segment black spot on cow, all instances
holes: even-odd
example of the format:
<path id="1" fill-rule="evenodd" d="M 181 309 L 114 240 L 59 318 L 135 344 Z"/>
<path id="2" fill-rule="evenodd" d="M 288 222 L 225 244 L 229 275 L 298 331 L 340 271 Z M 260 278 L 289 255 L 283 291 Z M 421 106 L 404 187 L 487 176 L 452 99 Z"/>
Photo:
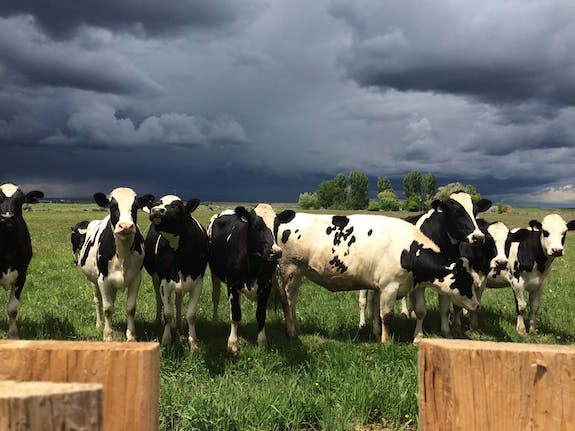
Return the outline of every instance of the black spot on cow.
<path id="1" fill-rule="evenodd" d="M 332 217 L 332 224 L 337 227 L 337 228 L 342 229 L 349 223 L 349 218 L 346 216 L 337 216 L 337 215 Z"/>
<path id="2" fill-rule="evenodd" d="M 373 232 L 373 231 L 374 230 L 370 229 L 367 234 L 369 236 L 371 236 Z"/>
<path id="3" fill-rule="evenodd" d="M 348 247 L 349 247 L 354 243 L 356 242 L 356 237 L 354 236 L 352 236 L 349 241 L 348 243 Z"/>
<path id="4" fill-rule="evenodd" d="M 282 241 L 283 243 L 287 243 L 288 240 L 291 233 L 291 230 L 287 229 L 282 233 Z"/>
<path id="5" fill-rule="evenodd" d="M 348 267 L 341 261 L 337 255 L 336 255 L 329 261 L 330 265 L 335 266 L 336 270 L 343 274 L 344 273 L 348 270 Z"/>
<path id="6" fill-rule="evenodd" d="M 334 228 L 333 228 L 330 226 L 329 225 L 326 229 L 326 234 L 328 235 L 332 234 L 330 233 L 336 229 Z"/>
<path id="7" fill-rule="evenodd" d="M 473 279 L 469 272 L 465 269 L 461 260 L 458 260 L 454 271 L 454 276 L 455 280 L 450 286 L 451 289 L 457 289 L 461 295 L 463 295 L 471 299 L 473 296 L 472 286 L 473 284 Z"/>

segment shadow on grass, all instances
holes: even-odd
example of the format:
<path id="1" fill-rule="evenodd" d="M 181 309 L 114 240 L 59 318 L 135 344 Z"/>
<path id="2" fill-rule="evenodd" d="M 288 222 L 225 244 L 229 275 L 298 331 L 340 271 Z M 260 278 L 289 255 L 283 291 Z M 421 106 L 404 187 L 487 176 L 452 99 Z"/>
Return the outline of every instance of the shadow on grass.
<path id="1" fill-rule="evenodd" d="M 49 312 L 43 314 L 41 318 L 32 320 L 28 318 L 21 319 L 17 319 L 17 322 L 20 338 L 28 340 L 64 340 L 77 339 L 78 335 L 74 326 L 67 317 L 63 318 L 56 316 Z M 0 330 L 8 332 L 8 320 L 0 320 Z"/>

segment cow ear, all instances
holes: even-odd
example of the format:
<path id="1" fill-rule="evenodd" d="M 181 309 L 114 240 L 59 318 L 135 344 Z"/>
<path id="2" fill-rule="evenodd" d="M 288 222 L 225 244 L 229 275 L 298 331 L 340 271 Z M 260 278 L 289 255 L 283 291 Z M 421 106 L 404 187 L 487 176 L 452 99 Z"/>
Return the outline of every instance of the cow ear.
<path id="1" fill-rule="evenodd" d="M 40 199 L 44 197 L 44 193 L 40 191 L 34 190 L 36 191 L 31 191 L 26 194 L 24 202 L 32 204 L 33 203 L 38 203 Z"/>
<path id="2" fill-rule="evenodd" d="M 241 206 L 239 206 L 235 208 L 235 214 L 243 220 L 241 221 L 248 222 L 249 218 L 249 214 L 245 207 Z"/>
<path id="3" fill-rule="evenodd" d="M 107 197 L 104 193 L 98 192 L 93 195 L 94 200 L 98 206 L 99 206 L 103 208 L 108 208 L 109 206 L 109 201 Z"/>
<path id="4" fill-rule="evenodd" d="M 535 220 L 531 220 L 529 223 L 529 226 L 534 230 L 542 230 L 542 225 L 539 221 Z"/>
<path id="5" fill-rule="evenodd" d="M 276 219 L 279 223 L 277 224 L 288 223 L 293 220 L 296 214 L 295 211 L 291 210 L 285 210 L 280 213 L 276 215 Z"/>
<path id="6" fill-rule="evenodd" d="M 200 200 L 196 198 L 194 198 L 189 200 L 188 200 L 185 206 L 185 211 L 187 214 L 191 214 L 192 212 L 196 210 L 200 203 Z"/>
<path id="7" fill-rule="evenodd" d="M 568 221 L 567 226 L 568 230 L 573 231 L 571 230 L 575 230 L 575 220 L 573 220 L 569 222 Z"/>
<path id="8" fill-rule="evenodd" d="M 474 204 L 474 212 L 475 214 L 486 211 L 492 206 L 492 202 L 490 200 L 486 199 L 482 199 L 475 203 Z"/>
<path id="9" fill-rule="evenodd" d="M 141 209 L 148 208 L 148 213 L 151 208 L 152 205 L 155 200 L 154 196 L 150 194 L 146 194 L 142 196 L 137 198 L 137 207 Z"/>

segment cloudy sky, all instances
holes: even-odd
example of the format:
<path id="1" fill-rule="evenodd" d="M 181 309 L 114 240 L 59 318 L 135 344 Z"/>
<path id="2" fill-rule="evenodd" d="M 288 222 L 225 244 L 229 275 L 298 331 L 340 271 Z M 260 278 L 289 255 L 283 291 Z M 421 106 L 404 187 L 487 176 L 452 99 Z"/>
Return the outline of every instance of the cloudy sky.
<path id="1" fill-rule="evenodd" d="M 18 183 L 25 189 L 39 188 L 52 197 L 83 197 L 124 184 L 141 193 L 174 194 L 206 200 L 296 202 L 301 191 L 314 191 L 320 181 L 356 170 L 367 172 L 375 189 L 375 177 L 388 176 L 401 193 L 401 178 L 411 170 L 435 173 L 439 185 L 455 181 L 475 185 L 484 197 L 516 204 L 575 206 L 575 2 L 546 0 L 473 1 L 403 0 L 162 0 L 1 0 L 0 7 L 0 142 L 3 152 L 0 180 Z"/>

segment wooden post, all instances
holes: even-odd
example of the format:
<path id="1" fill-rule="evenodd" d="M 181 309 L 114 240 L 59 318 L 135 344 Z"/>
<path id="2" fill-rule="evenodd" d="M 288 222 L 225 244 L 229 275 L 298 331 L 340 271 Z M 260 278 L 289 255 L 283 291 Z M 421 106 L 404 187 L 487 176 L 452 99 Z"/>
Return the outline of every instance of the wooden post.
<path id="1" fill-rule="evenodd" d="M 59 382 L 101 383 L 103 387 L 104 431 L 126 431 L 130 430 L 147 431 L 154 431 L 158 430 L 159 412 L 159 343 L 79 342 L 51 341 L 0 340 L 0 380 Z"/>
<path id="2" fill-rule="evenodd" d="M 445 431 L 463 430 L 468 431 L 479 430 L 483 431 L 518 430 L 564 431 L 575 429 L 575 347 L 566 346 L 468 341 L 464 340 L 426 339 L 421 342 L 419 349 L 419 409 L 420 431 L 440 430 Z"/>
<path id="3" fill-rule="evenodd" d="M 5 431 L 99 431 L 103 430 L 102 413 L 102 385 L 98 384 L 27 382 L 4 381 L 0 383 L 0 430 Z"/>

